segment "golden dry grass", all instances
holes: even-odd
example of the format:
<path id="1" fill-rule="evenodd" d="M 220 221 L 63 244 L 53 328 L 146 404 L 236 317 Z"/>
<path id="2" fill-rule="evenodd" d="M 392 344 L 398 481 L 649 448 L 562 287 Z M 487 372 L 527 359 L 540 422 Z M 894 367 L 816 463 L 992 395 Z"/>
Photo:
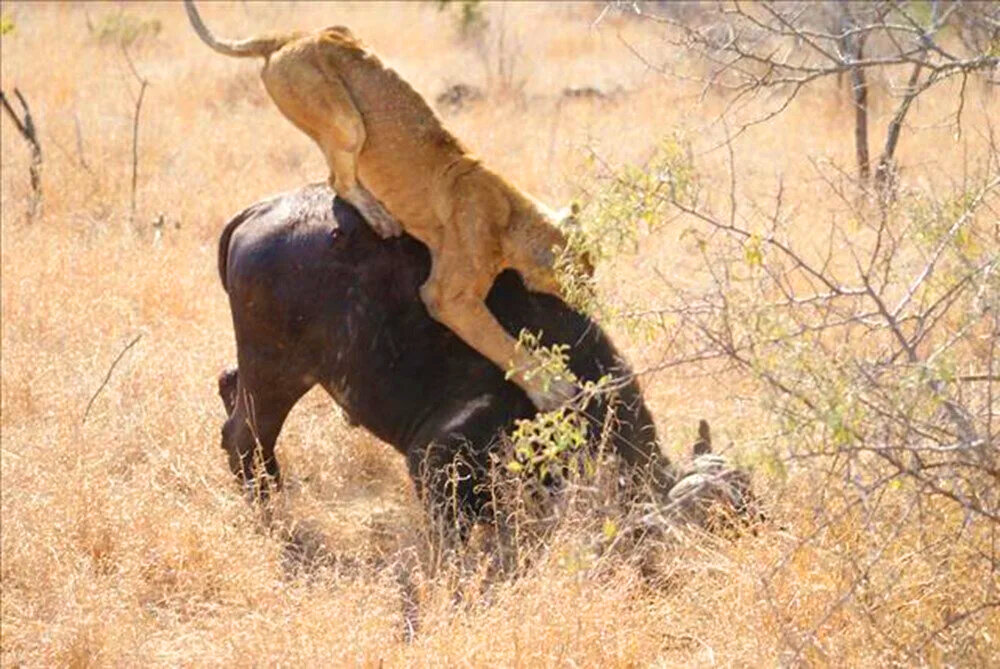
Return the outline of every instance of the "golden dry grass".
<path id="1" fill-rule="evenodd" d="M 278 444 L 289 485 L 279 513 L 308 544 L 327 548 L 335 560 L 305 571 L 290 564 L 282 534 L 265 532 L 232 483 L 217 441 L 223 411 L 215 392 L 215 374 L 235 357 L 227 303 L 214 269 L 216 239 L 227 217 L 265 195 L 325 177 L 322 156 L 269 104 L 252 64 L 218 57 L 195 39 L 178 4 L 116 5 L 0 3 L 16 28 L 1 39 L 3 89 L 20 88 L 32 107 L 45 151 L 43 215 L 26 221 L 28 150 L 4 118 L 2 152 L 2 661 L 5 666 L 301 665 L 654 666 L 817 664 L 857 666 L 904 662 L 986 665 L 1000 658 L 1000 615 L 994 607 L 956 637 L 937 637 L 914 657 L 900 650 L 948 621 L 967 598 L 1000 586 L 998 576 L 958 561 L 931 569 L 907 550 L 924 540 L 917 527 L 906 528 L 884 559 L 896 579 L 881 609 L 840 600 L 858 584 L 842 557 L 871 540 L 846 513 L 813 544 L 790 549 L 818 528 L 815 489 L 793 477 L 778 496 L 764 473 L 755 478 L 777 524 L 733 543 L 690 536 L 659 556 L 663 582 L 649 583 L 629 556 L 610 556 L 598 566 L 580 566 L 573 532 L 563 532 L 520 578 L 481 587 L 476 575 L 414 570 L 421 628 L 412 643 L 404 642 L 401 594 L 393 566 L 421 542 L 422 515 L 398 455 L 366 433 L 345 426 L 332 402 L 313 392 L 294 411 Z M 624 47 L 618 35 L 648 49 L 663 49 L 647 26 L 612 15 L 596 27 L 594 5 L 519 4 L 486 9 L 493 26 L 505 26 L 523 88 L 519 95 L 494 87 L 484 102 L 446 116 L 446 123 L 497 170 L 554 205 L 594 187 L 591 151 L 612 166 L 648 157 L 661 136 L 683 131 L 703 150 L 722 135 L 707 123 L 721 103 L 711 95 L 699 102 L 697 87 L 652 73 Z M 451 83 L 487 84 L 473 45 L 458 40 L 453 14 L 437 11 L 435 3 L 274 5 L 203 3 L 206 20 L 221 35 L 244 36 L 263 29 L 348 24 L 430 99 Z M 821 216 L 838 208 L 811 172 L 810 156 L 850 162 L 850 109 L 833 87 L 807 94 L 778 121 L 755 128 L 735 144 L 742 193 L 769 193 L 782 173 L 791 201 Z M 720 441 L 748 451 L 767 434 L 758 408 L 714 386 L 665 373 L 643 378 L 666 450 L 678 457 L 702 415 L 712 420 Z M 967 110 L 964 146 L 940 122 L 954 93 L 944 90 L 921 101 L 899 151 L 903 166 L 934 165 L 924 179 L 959 169 L 976 127 L 999 106 L 976 89 Z M 598 272 L 604 298 L 642 308 L 658 303 L 652 268 L 680 276 L 687 261 L 678 229 L 668 228 Z M 133 79 L 118 47 L 97 37 L 105 21 L 121 12 L 163 26 L 129 48 L 138 69 L 150 81 L 141 116 L 137 214 L 129 219 Z M 659 343 L 616 330 L 618 343 L 638 368 L 660 359 Z M 728 184 L 724 151 L 699 156 L 699 166 L 723 198 Z M 143 336 L 123 358 L 83 424 L 83 410 L 126 341 Z M 589 85 L 619 93 L 606 100 L 560 100 L 563 87 Z"/>

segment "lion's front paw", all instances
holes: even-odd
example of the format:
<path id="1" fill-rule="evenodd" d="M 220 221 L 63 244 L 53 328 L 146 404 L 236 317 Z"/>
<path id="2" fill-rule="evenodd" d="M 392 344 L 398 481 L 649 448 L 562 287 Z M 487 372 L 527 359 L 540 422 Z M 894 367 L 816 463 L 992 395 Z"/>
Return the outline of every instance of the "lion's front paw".
<path id="1" fill-rule="evenodd" d="M 551 379 L 546 389 L 526 389 L 528 396 L 539 411 L 553 411 L 567 405 L 578 393 L 577 387 L 571 382 L 561 378 Z"/>
<path id="2" fill-rule="evenodd" d="M 375 202 L 373 206 L 369 207 L 370 211 L 365 212 L 365 216 L 373 230 L 383 239 L 391 238 L 400 236 L 403 232 L 403 228 L 397 220 L 382 207 L 379 203 Z"/>

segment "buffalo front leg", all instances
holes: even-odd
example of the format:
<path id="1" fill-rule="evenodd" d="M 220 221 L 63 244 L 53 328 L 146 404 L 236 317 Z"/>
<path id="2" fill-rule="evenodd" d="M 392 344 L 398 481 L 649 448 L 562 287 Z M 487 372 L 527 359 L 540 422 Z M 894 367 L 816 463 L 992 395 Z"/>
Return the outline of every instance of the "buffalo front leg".
<path id="1" fill-rule="evenodd" d="M 227 453 L 230 470 L 251 497 L 263 501 L 267 499 L 272 489 L 280 489 L 281 483 L 280 469 L 275 456 L 274 449 L 278 435 L 289 412 L 305 390 L 277 387 L 260 389 L 251 387 L 244 383 L 243 375 L 234 368 L 223 372 L 219 378 L 219 390 L 229 415 L 222 428 L 222 447 Z"/>
<path id="2" fill-rule="evenodd" d="M 409 473 L 418 495 L 427 507 L 434 534 L 441 542 L 441 548 L 453 548 L 465 543 L 480 506 L 478 502 L 477 484 L 481 482 L 481 477 L 474 467 L 466 443 L 459 437 L 448 435 L 441 439 L 435 440 L 422 447 L 411 448 L 407 454 Z"/>

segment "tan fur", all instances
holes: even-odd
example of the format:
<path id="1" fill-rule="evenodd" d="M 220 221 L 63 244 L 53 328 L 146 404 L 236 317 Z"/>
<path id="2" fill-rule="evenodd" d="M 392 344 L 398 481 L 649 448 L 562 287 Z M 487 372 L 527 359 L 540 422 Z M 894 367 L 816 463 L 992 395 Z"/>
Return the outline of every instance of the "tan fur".
<path id="1" fill-rule="evenodd" d="M 444 126 L 420 95 L 343 27 L 328 28 L 314 34 L 263 37 L 239 42 L 218 40 L 205 29 L 190 0 L 184 2 L 198 36 L 219 52 L 234 56 L 260 56 L 267 58 L 261 74 L 265 87 L 283 114 L 321 147 L 331 170 L 330 183 L 339 195 L 356 206 L 383 237 L 399 234 L 399 225 L 431 250 L 432 270 L 420 293 L 430 315 L 451 329 L 468 344 L 503 369 L 513 366 L 515 380 L 539 408 L 549 409 L 561 404 L 576 391 L 570 382 L 526 377 L 537 364 L 499 325 L 483 302 L 497 275 L 507 267 L 519 271 L 529 289 L 559 295 L 560 286 L 554 271 L 555 254 L 566 245 L 565 237 L 530 198 L 476 160 Z"/>

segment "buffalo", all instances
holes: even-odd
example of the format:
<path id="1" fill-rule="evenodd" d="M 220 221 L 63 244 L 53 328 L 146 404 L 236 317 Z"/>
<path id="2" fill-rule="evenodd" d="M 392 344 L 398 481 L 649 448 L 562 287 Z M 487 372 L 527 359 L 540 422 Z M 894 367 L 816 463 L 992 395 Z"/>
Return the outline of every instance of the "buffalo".
<path id="1" fill-rule="evenodd" d="M 333 397 L 351 422 L 362 426 L 405 456 L 417 491 L 440 519 L 463 532 L 490 507 L 482 483 L 500 439 L 520 419 L 533 417 L 537 410 L 519 387 L 506 379 L 502 371 L 429 316 L 418 294 L 431 266 L 427 248 L 409 236 L 382 240 L 372 231 L 360 214 L 323 184 L 314 184 L 258 202 L 231 219 L 221 235 L 218 259 L 220 277 L 229 297 L 236 338 L 238 367 L 221 373 L 218 385 L 228 414 L 221 441 L 234 475 L 258 496 L 266 496 L 271 486 L 281 486 L 280 469 L 274 453 L 275 443 L 289 410 L 317 383 Z M 528 292 L 516 273 L 509 271 L 498 276 L 486 304 L 505 329 L 516 338 L 523 328 L 541 335 L 543 344 L 571 344 L 569 367 L 579 379 L 595 380 L 608 374 L 616 380 L 614 394 L 596 394 L 582 411 L 594 434 L 611 432 L 608 442 L 628 476 L 664 501 L 677 481 L 677 474 L 658 446 L 655 427 L 631 370 L 599 326 L 552 295 Z"/>

